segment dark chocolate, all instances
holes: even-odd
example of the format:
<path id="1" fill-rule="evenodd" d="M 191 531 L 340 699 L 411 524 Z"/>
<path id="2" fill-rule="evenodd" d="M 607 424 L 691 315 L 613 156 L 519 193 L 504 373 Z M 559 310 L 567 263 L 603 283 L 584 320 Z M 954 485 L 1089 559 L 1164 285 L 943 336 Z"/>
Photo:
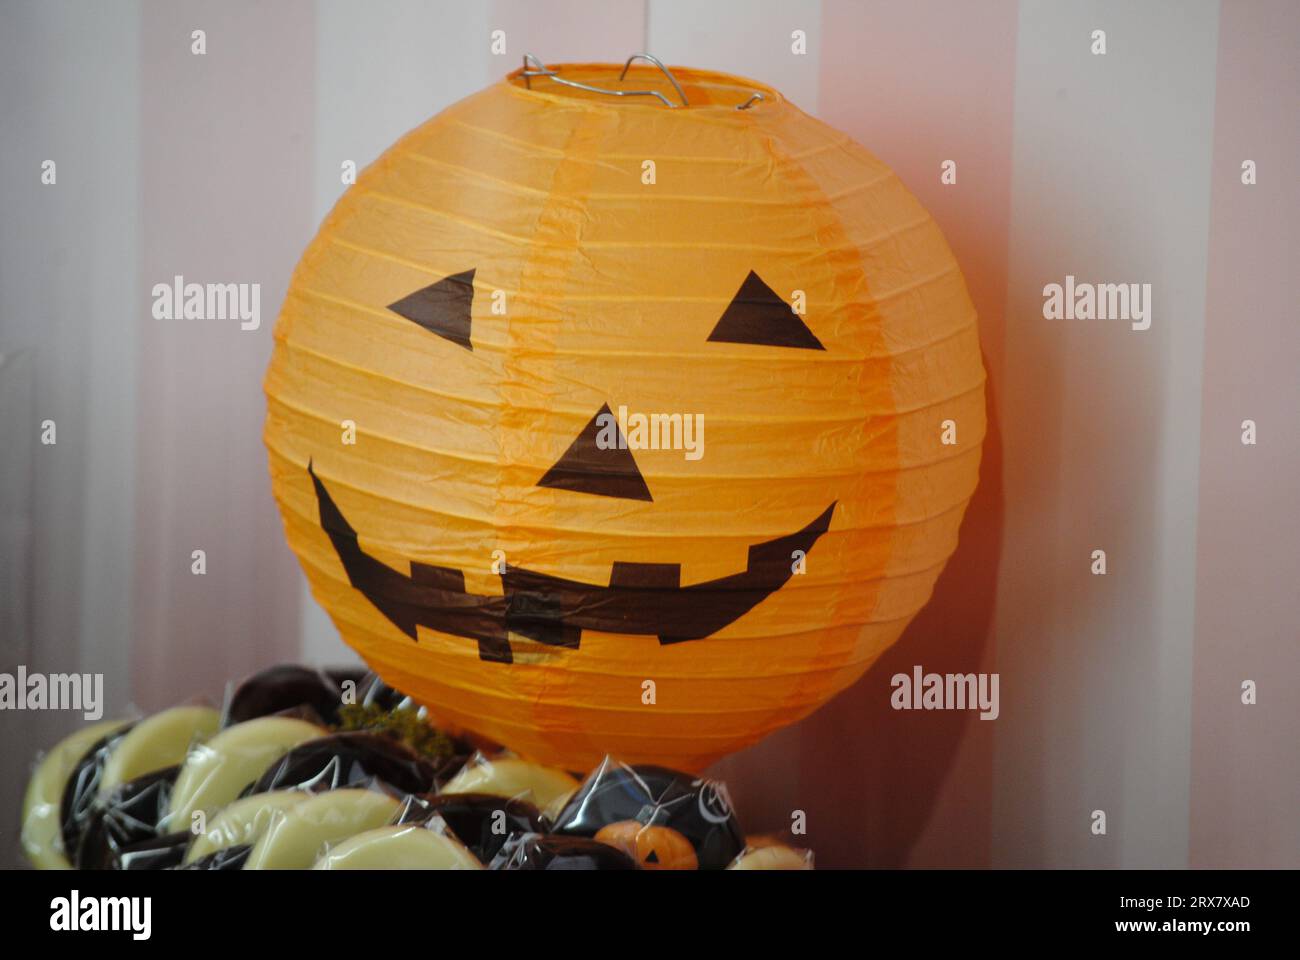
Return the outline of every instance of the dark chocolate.
<path id="1" fill-rule="evenodd" d="M 354 731 L 332 734 L 299 744 L 270 766 L 246 793 L 253 794 L 276 790 L 297 788 L 315 792 L 353 786 L 366 786 L 377 781 L 403 793 L 426 793 L 435 789 L 437 770 L 432 764 L 397 740 L 384 734 Z"/>
<path id="2" fill-rule="evenodd" d="M 115 858 L 121 850 L 157 836 L 158 824 L 168 807 L 172 789 L 181 766 L 177 765 L 152 772 L 116 787 L 101 802 L 94 805 L 85 822 L 73 864 L 77 869 L 115 869 Z"/>
<path id="3" fill-rule="evenodd" d="M 700 869 L 723 869 L 745 849 L 745 838 L 721 783 L 653 765 L 624 765 L 607 760 L 594 770 L 556 818 L 552 833 L 566 836 L 593 837 L 604 827 L 626 821 L 635 821 L 643 825 L 669 827 L 686 837 L 695 849 Z"/>
<path id="4" fill-rule="evenodd" d="M 456 838 L 483 863 L 490 863 L 512 834 L 544 833 L 547 825 L 540 811 L 532 804 L 518 798 L 505 798 L 488 794 L 465 793 L 459 794 L 424 795 L 410 797 L 398 823 L 424 823 L 435 816 L 441 817 Z"/>
<path id="5" fill-rule="evenodd" d="M 94 743 L 80 759 L 70 772 L 64 786 L 60 809 L 61 832 L 64 851 L 70 863 L 75 861 L 83 833 L 95 807 L 104 766 L 110 753 L 134 724 L 119 728 Z"/>
<path id="6" fill-rule="evenodd" d="M 536 834 L 523 834 L 510 837 L 489 866 L 494 870 L 636 870 L 636 862 L 614 847 L 590 839 Z"/>

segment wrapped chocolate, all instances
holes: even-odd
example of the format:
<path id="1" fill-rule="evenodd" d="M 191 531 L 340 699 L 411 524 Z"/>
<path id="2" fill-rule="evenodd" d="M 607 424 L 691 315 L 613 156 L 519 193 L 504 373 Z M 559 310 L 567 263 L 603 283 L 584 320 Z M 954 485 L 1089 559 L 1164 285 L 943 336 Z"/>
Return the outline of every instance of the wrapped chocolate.
<path id="1" fill-rule="evenodd" d="M 80 838 L 80 827 L 74 831 L 74 844 L 70 850 L 64 839 L 64 825 L 68 818 L 63 809 L 68 783 L 77 778 L 87 757 L 102 748 L 109 739 L 120 735 L 130 722 L 121 719 L 99 722 L 71 734 L 39 759 L 28 785 L 22 811 L 21 842 L 24 853 L 38 869 L 70 869 Z"/>
<path id="2" fill-rule="evenodd" d="M 120 863 L 119 856 L 127 848 L 157 838 L 159 825 L 170 803 L 171 791 L 180 769 L 179 765 L 154 771 L 115 787 L 106 794 L 101 794 L 85 819 L 73 863 L 79 869 L 113 869 Z"/>
<path id="3" fill-rule="evenodd" d="M 540 811 L 532 804 L 518 797 L 508 798 L 480 793 L 445 794 L 414 796 L 408 799 L 398 819 L 398 823 L 426 823 L 435 818 L 440 818 L 454 835 L 483 863 L 490 863 L 511 835 L 516 834 L 545 832 L 546 822 Z"/>
<path id="4" fill-rule="evenodd" d="M 482 870 L 483 866 L 478 859 L 455 838 L 426 825 L 406 824 L 379 827 L 356 834 L 333 846 L 315 861 L 314 870 Z"/>
<path id="5" fill-rule="evenodd" d="M 185 870 L 226 870 L 233 871 L 242 870 L 252 849 L 252 845 L 245 844 L 224 848 L 192 861 L 186 860 L 174 869 Z"/>
<path id="6" fill-rule="evenodd" d="M 251 794 L 293 788 L 314 792 L 375 783 L 382 784 L 399 793 L 425 793 L 435 788 L 437 770 L 433 765 L 399 741 L 383 734 L 360 732 L 333 733 L 298 744 L 267 767 L 251 788 Z"/>
<path id="7" fill-rule="evenodd" d="M 623 852 L 609 845 L 585 838 L 535 834 L 523 834 L 510 837 L 489 866 L 494 870 L 634 870 L 638 865 Z"/>
<path id="8" fill-rule="evenodd" d="M 565 772 L 533 763 L 505 754 L 489 758 L 481 752 L 471 757 L 458 774 L 444 786 L 441 792 L 445 794 L 478 793 L 506 797 L 526 798 L 542 811 L 557 807 L 579 787 L 578 781 Z"/>
<path id="9" fill-rule="evenodd" d="M 281 664 L 260 671 L 241 682 L 230 697 L 225 710 L 225 726 L 232 726 L 249 720 L 307 707 L 325 723 L 336 723 L 339 709 L 344 704 L 348 681 L 355 687 L 365 683 L 365 675 L 357 677 L 347 673 L 330 674 L 296 664 Z"/>
<path id="10" fill-rule="evenodd" d="M 590 775 L 555 818 L 554 834 L 592 838 L 613 845 L 635 859 L 640 867 L 652 869 L 725 869 L 745 848 L 745 838 L 733 811 L 725 784 L 652 765 L 628 765 L 606 758 Z"/>
<path id="11" fill-rule="evenodd" d="M 217 711 L 205 706 L 181 705 L 138 720 L 97 723 L 65 739 L 37 763 L 24 803 L 23 849 L 37 867 L 125 870 L 176 869 L 463 869 L 538 870 L 658 869 L 812 869 L 812 854 L 761 837 L 747 845 L 723 784 L 661 767 L 623 764 L 607 757 L 585 780 L 484 744 L 480 749 L 429 724 L 426 712 L 370 674 L 277 666 L 242 683 L 225 710 L 226 727 Z"/>
<path id="12" fill-rule="evenodd" d="M 806 849 L 794 848 L 781 844 L 748 847 L 726 869 L 733 870 L 814 870 L 814 860 L 812 851 Z"/>
<path id="13" fill-rule="evenodd" d="M 66 777 L 59 806 L 61 846 L 70 864 L 75 864 L 82 837 L 96 806 L 104 768 L 113 749 L 132 728 L 128 725 L 110 732 L 93 743 L 72 767 Z"/>
<path id="14" fill-rule="evenodd" d="M 121 864 L 121 851 L 154 838 L 170 803 L 171 793 L 182 763 L 192 748 L 218 730 L 220 717 L 218 711 L 203 705 L 183 705 L 144 718 L 105 742 L 69 782 L 70 788 L 77 783 L 84 791 L 69 802 L 72 819 L 78 822 L 77 848 L 70 858 L 81 869 L 113 869 Z M 65 826 L 65 842 L 70 842 Z"/>
<path id="15" fill-rule="evenodd" d="M 298 805 L 308 798 L 308 794 L 300 791 L 278 791 L 257 794 L 234 801 L 208 820 L 205 830 L 195 836 L 185 855 L 184 862 L 185 866 L 197 866 L 200 862 L 214 857 L 223 851 L 241 848 L 250 849 L 270 827 L 278 815 Z M 228 866 L 217 866 L 219 870 Z"/>
<path id="16" fill-rule="evenodd" d="M 140 841 L 118 850 L 108 868 L 119 870 L 149 870 L 170 869 L 180 866 L 186 849 L 192 839 L 188 833 L 171 833 Z"/>
<path id="17" fill-rule="evenodd" d="M 98 785 L 99 797 L 103 798 L 122 784 L 151 773 L 178 765 L 183 762 L 192 747 L 215 734 L 220 727 L 220 713 L 205 705 L 182 705 L 142 718 L 120 737 L 104 755 L 102 775 Z"/>
<path id="18" fill-rule="evenodd" d="M 165 828 L 178 831 L 190 829 L 194 815 L 201 811 L 207 819 L 238 797 L 265 772 L 268 767 L 298 744 L 320 737 L 324 731 L 317 725 L 289 717 L 269 716 L 249 720 L 224 729 L 205 743 L 197 746 L 190 751 L 177 778 L 164 824 Z"/>
<path id="19" fill-rule="evenodd" d="M 398 814 L 400 807 L 396 800 L 384 793 L 363 789 L 345 788 L 309 796 L 301 803 L 284 810 L 272 818 L 266 830 L 252 847 L 243 869 L 308 869 L 334 845 L 364 831 L 389 824 Z"/>

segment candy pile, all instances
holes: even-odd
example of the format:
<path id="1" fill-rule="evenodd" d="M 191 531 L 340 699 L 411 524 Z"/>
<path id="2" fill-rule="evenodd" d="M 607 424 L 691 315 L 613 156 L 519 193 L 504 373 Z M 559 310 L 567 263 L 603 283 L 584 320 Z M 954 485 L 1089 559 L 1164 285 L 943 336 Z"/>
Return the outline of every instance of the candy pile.
<path id="1" fill-rule="evenodd" d="M 427 723 L 423 710 L 371 674 L 283 665 L 264 670 L 239 685 L 221 712 L 206 706 L 182 705 L 139 720 L 96 723 L 66 738 L 40 760 L 25 794 L 21 844 L 35 866 L 49 869 L 811 869 L 812 853 L 765 841 L 746 842 L 723 784 L 651 765 L 629 765 L 607 758 L 583 780 L 444 733 Z"/>

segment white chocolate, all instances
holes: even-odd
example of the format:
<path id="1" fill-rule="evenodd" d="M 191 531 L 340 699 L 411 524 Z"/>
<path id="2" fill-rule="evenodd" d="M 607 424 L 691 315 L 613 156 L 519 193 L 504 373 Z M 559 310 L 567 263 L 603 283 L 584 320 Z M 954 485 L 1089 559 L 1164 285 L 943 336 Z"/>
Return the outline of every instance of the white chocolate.
<path id="1" fill-rule="evenodd" d="M 184 863 L 189 864 L 218 851 L 235 846 L 255 844 L 265 833 L 280 814 L 298 805 L 309 797 L 302 791 L 284 790 L 258 794 L 239 799 L 225 807 L 208 823 L 206 831 L 195 838 L 184 858 Z"/>
<path id="2" fill-rule="evenodd" d="M 299 744 L 324 735 L 325 731 L 313 724 L 294 718 L 272 716 L 257 718 L 229 727 L 191 750 L 185 760 L 174 787 L 168 813 L 161 827 L 163 832 L 177 832 L 190 829 L 193 814 L 201 809 L 209 820 L 222 808 L 233 801 L 275 761 Z"/>
<path id="3" fill-rule="evenodd" d="M 79 730 L 61 741 L 43 757 L 33 773 L 26 792 L 22 813 L 21 842 L 25 854 L 37 869 L 71 869 L 62 841 L 61 808 L 62 798 L 68 778 L 73 770 L 94 744 L 115 730 L 126 726 L 130 721 L 112 720 L 97 723 Z"/>
<path id="4" fill-rule="evenodd" d="M 292 808 L 278 813 L 252 849 L 243 869 L 308 869 L 333 845 L 359 833 L 388 824 L 400 810 L 398 802 L 384 793 L 350 788 L 334 790 L 312 796 Z"/>
<path id="5" fill-rule="evenodd" d="M 563 771 L 545 767 L 512 757 L 506 757 L 468 764 L 441 790 L 442 794 L 483 793 L 507 798 L 522 797 L 545 811 L 578 788 L 579 782 Z"/>
<path id="6" fill-rule="evenodd" d="M 813 863 L 810 851 L 797 849 L 782 845 L 774 845 L 758 848 L 751 848 L 743 853 L 726 868 L 732 870 L 813 870 Z"/>
<path id="7" fill-rule="evenodd" d="M 99 796 L 103 798 L 116 787 L 149 773 L 175 765 L 184 761 L 192 745 L 211 736 L 219 729 L 220 715 L 217 710 L 201 706 L 182 706 L 166 710 L 141 720 L 119 741 L 106 760 L 99 788 Z"/>
<path id="8" fill-rule="evenodd" d="M 473 854 L 455 839 L 419 825 L 382 826 L 361 833 L 340 842 L 315 862 L 314 870 L 367 870 L 376 869 L 399 870 L 474 870 L 484 868 Z"/>

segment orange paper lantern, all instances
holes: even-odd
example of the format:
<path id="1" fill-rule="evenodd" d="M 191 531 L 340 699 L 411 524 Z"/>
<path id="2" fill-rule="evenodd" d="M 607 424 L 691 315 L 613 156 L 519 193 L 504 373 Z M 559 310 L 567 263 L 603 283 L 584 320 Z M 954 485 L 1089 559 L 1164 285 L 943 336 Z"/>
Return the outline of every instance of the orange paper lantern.
<path id="1" fill-rule="evenodd" d="M 724 74 L 674 68 L 681 93 L 658 70 L 594 64 L 557 67 L 559 78 L 599 88 L 651 90 L 656 95 L 615 97 L 520 72 L 448 109 L 401 139 L 358 179 L 329 216 L 296 271 L 280 318 L 266 384 L 271 477 L 290 543 L 340 633 L 385 680 L 425 703 L 440 723 L 481 733 L 543 763 L 584 771 L 605 754 L 693 771 L 806 715 L 861 675 L 929 598 L 976 484 L 986 414 L 975 315 L 958 266 L 934 221 L 886 166 L 847 137 L 800 111 L 767 86 Z"/>

